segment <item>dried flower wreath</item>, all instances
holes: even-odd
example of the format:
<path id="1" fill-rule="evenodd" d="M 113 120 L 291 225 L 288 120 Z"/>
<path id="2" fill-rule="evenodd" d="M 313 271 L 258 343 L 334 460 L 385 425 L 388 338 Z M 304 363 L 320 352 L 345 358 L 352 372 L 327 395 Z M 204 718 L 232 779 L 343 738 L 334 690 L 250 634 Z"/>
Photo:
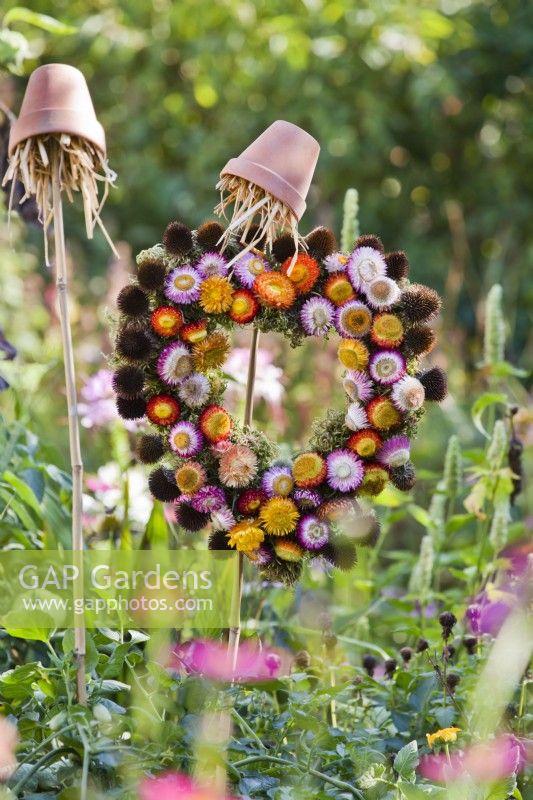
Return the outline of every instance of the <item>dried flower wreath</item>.
<path id="1" fill-rule="evenodd" d="M 139 253 L 137 278 L 119 293 L 119 317 L 114 356 L 114 384 L 119 414 L 126 419 L 146 419 L 153 427 L 137 443 L 140 462 L 157 465 L 149 476 L 150 491 L 157 500 L 176 504 L 178 524 L 190 533 L 210 527 L 210 549 L 237 549 L 254 562 L 266 579 L 292 583 L 299 578 L 304 558 L 322 557 L 338 568 L 350 569 L 356 561 L 355 543 L 368 544 L 377 537 L 378 523 L 367 499 L 381 492 L 389 480 L 402 491 L 410 489 L 416 478 L 410 458 L 410 438 L 415 433 L 425 400 L 440 401 L 446 396 L 446 377 L 438 367 L 420 373 L 419 359 L 433 347 L 435 337 L 427 321 L 439 311 L 440 299 L 431 288 L 409 283 L 407 255 L 400 251 L 386 254 L 377 236 L 360 236 L 351 253 L 338 252 L 334 235 L 324 227 L 311 231 L 295 254 L 294 237 L 289 233 L 277 238 L 267 252 L 248 249 L 217 222 L 206 222 L 194 231 L 175 221 L 166 228 L 162 243 Z M 288 462 L 275 459 L 275 446 L 259 431 L 239 425 L 223 406 L 223 364 L 231 349 L 228 333 L 234 326 L 252 324 L 262 331 L 279 331 L 296 347 L 305 337 L 339 335 L 338 353 L 347 400 L 344 412 L 329 411 L 324 419 L 316 422 L 309 447 Z M 344 527 L 357 532 L 355 539 L 340 531 L 340 519 Z"/>

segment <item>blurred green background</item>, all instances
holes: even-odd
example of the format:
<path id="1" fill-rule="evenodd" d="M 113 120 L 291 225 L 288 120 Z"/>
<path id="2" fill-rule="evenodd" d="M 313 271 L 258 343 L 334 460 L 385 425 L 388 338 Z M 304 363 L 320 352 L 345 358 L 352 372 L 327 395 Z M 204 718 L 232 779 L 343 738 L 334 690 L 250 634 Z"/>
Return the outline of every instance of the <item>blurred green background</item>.
<path id="1" fill-rule="evenodd" d="M 388 249 L 404 248 L 410 256 L 412 278 L 433 285 L 445 296 L 438 349 L 431 359 L 448 369 L 453 397 L 423 425 L 418 445 L 428 466 L 441 463 L 443 447 L 452 429 L 471 436 L 464 411 L 483 377 L 479 370 L 484 296 L 494 281 L 503 283 L 509 360 L 525 366 L 531 342 L 533 178 L 532 58 L 533 6 L 525 0 L 471 0 L 353 2 L 349 0 L 271 0 L 260 2 L 197 0 L 132 0 L 117 2 L 78 0 L 32 0 L 32 12 L 52 15 L 59 23 L 47 25 L 13 11 L 17 4 L 7 0 L 0 40 L 0 101 L 17 111 L 30 71 L 42 62 L 63 61 L 82 69 L 88 80 L 98 115 L 106 130 L 110 163 L 120 176 L 103 216 L 122 256 L 114 262 L 101 235 L 87 243 L 79 207 L 67 211 L 68 235 L 77 299 L 74 311 L 79 369 L 83 380 L 106 364 L 102 357 L 110 350 L 105 318 L 132 265 L 132 254 L 158 240 L 168 220 L 179 217 L 193 227 L 210 215 L 217 198 L 214 188 L 220 168 L 275 119 L 284 118 L 305 127 L 323 146 L 301 230 L 327 223 L 339 231 L 344 191 L 352 185 L 359 191 L 361 232 L 379 232 Z M 45 431 L 54 423 L 50 436 L 66 454 L 62 426 L 60 338 L 53 305 L 52 273 L 43 266 L 41 233 L 15 222 L 10 245 L 5 220 L 0 231 L 2 257 L 0 326 L 19 349 L 19 360 L 4 370 L 16 392 L 3 394 L 3 404 L 17 404 Z M 277 364 L 284 367 L 287 392 L 281 408 L 260 402 L 257 417 L 279 440 L 300 441 L 307 435 L 312 417 L 337 400 L 330 347 L 317 344 L 291 354 L 277 339 L 262 342 Z M 92 432 L 87 464 L 94 470 L 106 457 L 106 438 Z M 524 388 L 512 378 L 507 389 L 519 404 L 526 404 Z"/>

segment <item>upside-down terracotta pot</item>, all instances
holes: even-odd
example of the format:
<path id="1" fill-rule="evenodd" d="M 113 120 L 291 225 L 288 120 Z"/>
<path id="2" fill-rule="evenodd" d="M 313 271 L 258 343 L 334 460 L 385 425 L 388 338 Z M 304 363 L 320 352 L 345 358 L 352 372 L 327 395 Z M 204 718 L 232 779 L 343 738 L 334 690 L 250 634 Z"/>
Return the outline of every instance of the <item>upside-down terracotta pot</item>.
<path id="1" fill-rule="evenodd" d="M 22 103 L 18 118 L 11 128 L 9 143 L 10 155 L 17 145 L 30 137 L 53 133 L 66 133 L 84 138 L 96 146 L 105 157 L 106 150 L 105 132 L 97 119 L 85 77 L 79 70 L 69 65 L 54 63 L 39 67 L 31 74 Z"/>
<path id="2" fill-rule="evenodd" d="M 302 217 L 306 207 L 305 201 L 311 182 L 320 151 L 320 145 L 310 134 L 292 123 L 282 120 L 278 120 L 272 124 L 237 157 L 230 160 L 222 170 L 221 175 L 235 175 L 259 186 L 282 202 L 291 209 L 298 220 Z"/>

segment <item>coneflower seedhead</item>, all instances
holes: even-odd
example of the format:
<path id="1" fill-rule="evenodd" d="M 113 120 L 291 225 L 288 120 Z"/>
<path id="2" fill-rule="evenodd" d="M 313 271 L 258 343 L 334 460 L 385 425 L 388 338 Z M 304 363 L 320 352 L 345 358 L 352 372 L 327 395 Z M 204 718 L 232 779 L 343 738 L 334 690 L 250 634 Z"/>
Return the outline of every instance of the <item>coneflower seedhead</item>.
<path id="1" fill-rule="evenodd" d="M 142 397 L 132 398 L 117 397 L 116 404 L 118 413 L 123 419 L 130 420 L 141 419 L 145 414 L 146 406 L 146 402 Z"/>
<path id="2" fill-rule="evenodd" d="M 362 658 L 362 665 L 369 677 L 373 677 L 376 668 L 378 664 L 378 659 L 374 655 L 370 654 L 364 654 Z"/>
<path id="3" fill-rule="evenodd" d="M 123 357 L 133 361 L 143 361 L 147 359 L 151 350 L 151 342 L 148 336 L 143 332 L 134 327 L 124 327 L 117 336 L 116 343 L 116 351 Z"/>
<path id="4" fill-rule="evenodd" d="M 149 464 L 155 463 L 163 456 L 165 449 L 162 439 L 158 435 L 145 434 L 139 440 L 137 446 L 137 456 L 142 463 Z"/>
<path id="5" fill-rule="evenodd" d="M 131 284 L 122 288 L 117 297 L 116 303 L 119 310 L 125 315 L 134 317 L 142 315 L 147 312 L 149 307 L 148 298 L 146 294 L 140 287 Z"/>
<path id="6" fill-rule="evenodd" d="M 142 262 L 138 267 L 137 278 L 140 285 L 145 289 L 149 291 L 154 291 L 163 287 L 166 275 L 166 267 L 163 261 L 153 259 Z"/>
<path id="7" fill-rule="evenodd" d="M 400 649 L 400 654 L 402 659 L 405 664 L 409 663 L 412 657 L 413 653 L 413 651 L 411 647 L 406 646 Z"/>
<path id="8" fill-rule="evenodd" d="M 343 571 L 350 571 L 355 565 L 357 561 L 357 554 L 355 545 L 347 536 L 337 536 L 329 542 L 320 552 L 333 566 Z"/>
<path id="9" fill-rule="evenodd" d="M 223 226 L 217 221 L 207 221 L 198 227 L 196 235 L 198 246 L 206 252 L 219 251 L 222 244 L 218 244 L 218 243 L 224 232 Z"/>
<path id="10" fill-rule="evenodd" d="M 455 615 L 451 612 L 445 611 L 440 614 L 439 618 L 439 622 L 441 626 L 442 630 L 442 635 L 445 640 L 449 638 L 456 623 L 457 623 L 457 619 Z"/>
<path id="11" fill-rule="evenodd" d="M 288 258 L 293 256 L 295 252 L 295 247 L 294 240 L 291 234 L 287 233 L 284 233 L 273 242 L 272 247 L 272 252 L 275 258 L 278 262 L 283 263 Z"/>
<path id="12" fill-rule="evenodd" d="M 421 653 L 425 651 L 429 648 L 429 643 L 427 639 L 423 638 L 419 638 L 419 639 L 416 646 L 416 651 L 417 653 Z"/>
<path id="13" fill-rule="evenodd" d="M 384 661 L 385 677 L 392 679 L 396 670 L 398 666 L 396 659 L 391 658 Z"/>
<path id="14" fill-rule="evenodd" d="M 406 317 L 412 322 L 423 322 L 427 320 L 438 312 L 441 305 L 441 301 L 437 293 L 429 287 L 419 284 L 412 284 L 402 293 L 401 300 L 402 309 Z"/>
<path id="15" fill-rule="evenodd" d="M 446 685 L 449 691 L 453 693 L 460 682 L 461 678 L 457 673 L 449 673 L 446 678 Z"/>
<path id="16" fill-rule="evenodd" d="M 423 385 L 425 390 L 425 399 L 429 401 L 440 402 L 446 398 L 448 389 L 446 375 L 442 369 L 438 367 L 435 367 L 418 376 L 420 381 Z"/>
<path id="17" fill-rule="evenodd" d="M 180 503 L 177 508 L 176 515 L 178 525 L 190 532 L 197 532 L 205 528 L 209 520 L 209 514 L 195 510 L 188 503 Z"/>
<path id="18" fill-rule="evenodd" d="M 385 255 L 385 259 L 387 266 L 387 275 L 395 281 L 399 281 L 406 278 L 409 272 L 409 263 L 405 252 L 401 251 L 395 251 Z"/>
<path id="19" fill-rule="evenodd" d="M 136 367 L 127 365 L 121 367 L 114 373 L 112 381 L 114 390 L 117 395 L 121 397 L 132 399 L 139 396 L 142 392 L 144 383 L 144 375 L 143 371 Z"/>
<path id="20" fill-rule="evenodd" d="M 193 239 L 191 230 L 185 224 L 175 221 L 170 223 L 166 228 L 163 235 L 163 243 L 167 251 L 177 256 L 184 256 L 193 248 Z"/>
<path id="21" fill-rule="evenodd" d="M 309 253 L 315 258 L 319 260 L 323 259 L 337 250 L 337 244 L 335 236 L 331 230 L 323 226 L 319 226 L 309 233 L 305 238 Z"/>
<path id="22" fill-rule="evenodd" d="M 359 236 L 355 243 L 354 249 L 362 247 L 369 247 L 374 249 L 382 253 L 384 252 L 384 247 L 382 242 L 380 238 L 376 235 L 367 234 Z"/>
<path id="23" fill-rule="evenodd" d="M 407 351 L 414 356 L 424 354 L 430 352 L 433 348 L 436 338 L 435 332 L 429 326 L 422 324 L 417 324 L 407 329 L 404 336 L 404 346 Z"/>
<path id="24" fill-rule="evenodd" d="M 164 468 L 158 467 L 150 473 L 148 480 L 148 484 L 150 491 L 155 498 L 163 502 L 172 502 L 180 496 L 180 492 L 176 485 L 168 479 L 167 473 Z"/>
<path id="25" fill-rule="evenodd" d="M 267 564 L 260 567 L 260 572 L 267 581 L 274 582 L 279 582 L 289 586 L 294 585 L 300 578 L 302 570 L 302 560 L 298 561 L 283 561 L 276 558 Z"/>
<path id="26" fill-rule="evenodd" d="M 456 652 L 456 648 L 452 645 L 446 645 L 443 649 L 443 657 L 446 661 L 450 661 L 454 656 Z"/>
<path id="27" fill-rule="evenodd" d="M 228 543 L 227 532 L 222 530 L 218 530 L 212 532 L 209 537 L 208 544 L 208 550 L 231 550 Z"/>
<path id="28" fill-rule="evenodd" d="M 413 488 L 416 482 L 416 474 L 415 469 L 412 463 L 410 462 L 400 467 L 394 468 L 390 470 L 390 479 L 395 487 L 402 491 L 408 491 Z"/>
<path id="29" fill-rule="evenodd" d="M 463 638 L 463 643 L 467 651 L 468 655 L 475 655 L 476 653 L 478 641 L 476 637 L 471 636 Z"/>

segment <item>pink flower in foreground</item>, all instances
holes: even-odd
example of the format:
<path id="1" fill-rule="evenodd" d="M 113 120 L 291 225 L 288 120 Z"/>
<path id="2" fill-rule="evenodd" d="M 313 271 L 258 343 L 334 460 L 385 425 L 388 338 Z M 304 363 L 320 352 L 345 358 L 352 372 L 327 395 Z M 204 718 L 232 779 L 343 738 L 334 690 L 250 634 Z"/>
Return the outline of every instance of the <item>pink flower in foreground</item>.
<path id="1" fill-rule="evenodd" d="M 274 648 L 263 648 L 260 644 L 252 642 L 244 642 L 239 646 L 235 668 L 233 670 L 232 656 L 226 643 L 203 639 L 199 639 L 176 646 L 171 657 L 171 668 L 188 672 L 201 674 L 212 680 L 226 682 L 248 682 L 267 681 L 289 673 L 291 660 L 288 652 Z"/>
<path id="2" fill-rule="evenodd" d="M 15 771 L 16 763 L 15 749 L 18 742 L 18 735 L 17 728 L 7 719 L 0 717 L 0 782 L 7 781 Z"/>
<path id="3" fill-rule="evenodd" d="M 139 785 L 139 800 L 238 800 L 208 787 L 203 787 L 194 782 L 189 776 L 174 772 L 167 772 L 160 776 L 147 778 Z"/>
<path id="4" fill-rule="evenodd" d="M 466 778 L 470 778 L 476 781 L 484 781 L 491 782 L 511 776 L 523 769 L 525 761 L 525 749 L 522 743 L 512 735 L 503 735 L 491 741 L 474 744 L 462 751 L 455 751 L 449 756 L 445 753 L 423 756 L 420 761 L 419 772 L 426 779 L 445 783 L 449 783 Z"/>

